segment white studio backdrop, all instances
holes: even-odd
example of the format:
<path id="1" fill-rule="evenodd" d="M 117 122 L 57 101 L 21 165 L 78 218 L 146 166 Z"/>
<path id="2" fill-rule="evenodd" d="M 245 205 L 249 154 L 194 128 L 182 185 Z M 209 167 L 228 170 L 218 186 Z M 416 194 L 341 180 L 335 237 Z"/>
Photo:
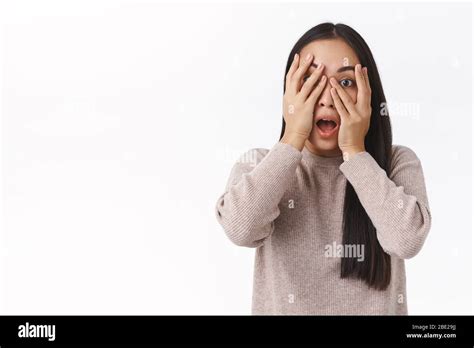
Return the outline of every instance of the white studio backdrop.
<path id="1" fill-rule="evenodd" d="M 374 54 L 392 114 L 394 143 L 411 147 L 422 161 L 433 219 L 432 230 L 420 254 L 407 261 L 407 300 L 410 314 L 472 314 L 472 119 L 472 5 L 468 3 L 257 3 L 163 3 L 148 1 L 3 1 L 1 6 L 2 112 L 2 207 L 0 245 L 0 314 L 250 314 L 254 250 L 232 245 L 215 219 L 214 206 L 225 185 L 232 165 L 245 150 L 257 147 L 271 148 L 278 140 L 281 123 L 281 103 L 285 64 L 292 46 L 306 30 L 324 21 L 348 23 L 366 39 Z"/>

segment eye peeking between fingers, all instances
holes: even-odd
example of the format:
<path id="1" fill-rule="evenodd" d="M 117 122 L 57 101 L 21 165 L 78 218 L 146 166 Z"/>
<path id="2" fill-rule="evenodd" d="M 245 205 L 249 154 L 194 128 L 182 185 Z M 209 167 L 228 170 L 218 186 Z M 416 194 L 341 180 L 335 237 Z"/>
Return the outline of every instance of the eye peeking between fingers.
<path id="1" fill-rule="evenodd" d="M 344 78 L 339 81 L 340 85 L 345 88 L 353 87 L 355 84 L 353 80 L 352 79 Z"/>

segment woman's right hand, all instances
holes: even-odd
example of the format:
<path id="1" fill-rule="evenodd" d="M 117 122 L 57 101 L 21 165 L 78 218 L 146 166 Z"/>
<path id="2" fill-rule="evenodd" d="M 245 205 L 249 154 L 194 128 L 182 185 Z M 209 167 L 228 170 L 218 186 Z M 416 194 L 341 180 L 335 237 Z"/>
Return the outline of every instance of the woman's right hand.
<path id="1" fill-rule="evenodd" d="M 302 62 L 298 54 L 295 54 L 294 59 L 286 76 L 286 84 L 285 93 L 283 99 L 283 114 L 285 122 L 285 133 L 281 140 L 282 142 L 291 144 L 301 151 L 305 141 L 309 136 L 312 130 L 314 123 L 314 110 L 317 99 L 321 94 L 327 81 L 326 75 L 321 77 L 324 65 L 320 64 L 304 82 L 303 77 L 313 61 L 314 56 L 310 53 Z"/>

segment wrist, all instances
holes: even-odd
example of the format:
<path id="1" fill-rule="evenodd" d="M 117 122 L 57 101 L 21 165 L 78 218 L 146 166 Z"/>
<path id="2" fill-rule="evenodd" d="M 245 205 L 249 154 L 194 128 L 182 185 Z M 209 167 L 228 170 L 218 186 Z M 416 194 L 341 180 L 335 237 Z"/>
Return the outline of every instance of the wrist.
<path id="1" fill-rule="evenodd" d="M 347 161 L 355 155 L 359 153 L 364 152 L 366 151 L 364 146 L 350 146 L 352 147 L 347 147 L 341 148 L 341 149 L 343 156 L 344 161 Z"/>
<path id="2" fill-rule="evenodd" d="M 292 132 L 288 133 L 285 132 L 280 142 L 292 145 L 294 147 L 300 151 L 303 149 L 305 142 L 308 137 L 309 136 L 300 133 L 296 133 Z"/>

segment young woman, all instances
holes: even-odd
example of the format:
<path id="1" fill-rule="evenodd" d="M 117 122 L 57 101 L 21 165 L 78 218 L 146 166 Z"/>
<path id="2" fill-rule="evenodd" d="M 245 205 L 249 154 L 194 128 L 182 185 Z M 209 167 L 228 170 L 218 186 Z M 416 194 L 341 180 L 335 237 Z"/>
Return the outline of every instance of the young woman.
<path id="1" fill-rule="evenodd" d="M 283 122 L 280 140 L 270 149 L 252 149 L 241 157 L 257 162 L 240 160 L 234 165 L 224 193 L 220 196 L 216 205 L 216 216 L 230 240 L 237 245 L 256 248 L 253 290 L 252 314 L 408 314 L 404 260 L 415 256 L 420 250 L 430 229 L 431 219 L 421 163 L 415 153 L 406 146 L 392 145 L 391 127 L 380 77 L 371 51 L 361 36 L 347 25 L 323 23 L 309 30 L 296 43 L 289 56 L 285 74 L 283 105 Z"/>

